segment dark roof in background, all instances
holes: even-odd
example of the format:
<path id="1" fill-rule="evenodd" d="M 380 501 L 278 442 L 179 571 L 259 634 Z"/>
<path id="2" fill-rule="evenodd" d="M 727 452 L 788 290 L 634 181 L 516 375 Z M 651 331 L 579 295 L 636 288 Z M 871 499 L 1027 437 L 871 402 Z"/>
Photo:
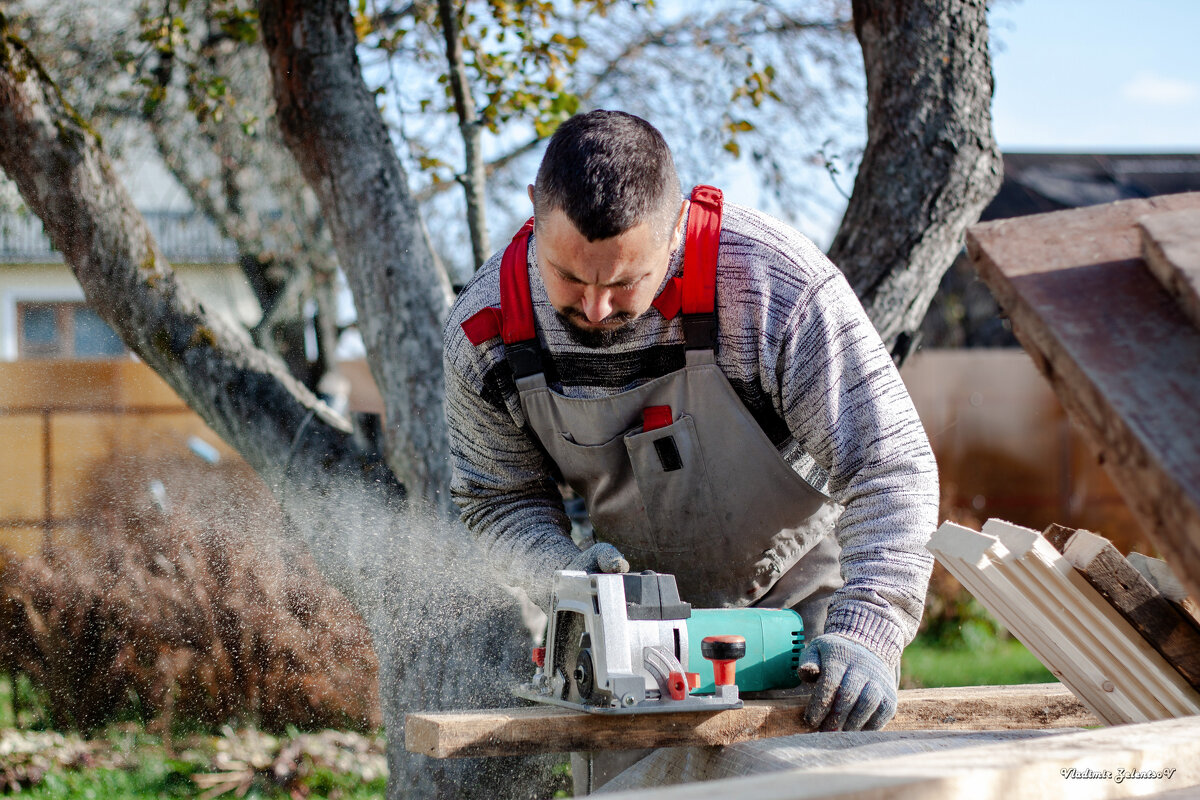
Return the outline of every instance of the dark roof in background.
<path id="1" fill-rule="evenodd" d="M 1174 154 L 1085 154 L 1063 153 L 1004 153 L 1004 185 L 980 217 L 982 221 L 1021 216 L 1163 194 L 1200 190 L 1200 153 Z"/>

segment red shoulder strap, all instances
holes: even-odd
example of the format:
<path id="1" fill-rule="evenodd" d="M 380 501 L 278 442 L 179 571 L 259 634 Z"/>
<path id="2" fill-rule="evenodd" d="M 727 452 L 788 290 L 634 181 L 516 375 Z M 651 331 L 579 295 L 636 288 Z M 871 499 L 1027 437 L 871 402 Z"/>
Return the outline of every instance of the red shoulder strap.
<path id="1" fill-rule="evenodd" d="M 529 280 L 527 259 L 529 238 L 534 228 L 534 219 L 530 218 L 515 235 L 503 254 L 500 273 L 501 319 L 501 334 L 505 345 L 536 339 L 536 329 Z"/>
<path id="2" fill-rule="evenodd" d="M 723 200 L 722 190 L 706 185 L 698 185 L 692 190 L 685 243 L 682 295 L 682 313 L 687 314 L 712 314 L 715 310 L 716 269 L 720 235 Z"/>
<path id="3" fill-rule="evenodd" d="M 499 307 L 485 307 L 461 324 L 462 329 L 472 345 L 477 346 L 501 334 L 501 316 Z"/>
<path id="4" fill-rule="evenodd" d="M 533 229 L 534 221 L 531 217 L 514 236 L 503 254 L 500 274 L 501 307 L 485 307 L 464 322 L 461 326 L 469 341 L 476 346 L 499 335 L 506 345 L 536 339 L 536 333 L 528 275 L 527 257 L 529 237 Z"/>

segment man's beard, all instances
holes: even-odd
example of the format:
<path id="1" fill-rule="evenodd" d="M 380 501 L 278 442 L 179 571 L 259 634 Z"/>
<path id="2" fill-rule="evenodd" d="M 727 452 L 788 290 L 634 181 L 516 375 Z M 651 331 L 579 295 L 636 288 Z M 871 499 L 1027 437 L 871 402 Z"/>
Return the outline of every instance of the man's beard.
<path id="1" fill-rule="evenodd" d="M 620 326 L 598 329 L 581 327 L 577 320 L 583 321 L 587 319 L 575 309 L 568 309 L 566 313 L 556 311 L 556 315 L 573 342 L 584 347 L 595 349 L 605 348 L 626 342 L 632 337 L 634 315 L 624 312 L 613 315 L 607 319 L 621 322 Z"/>

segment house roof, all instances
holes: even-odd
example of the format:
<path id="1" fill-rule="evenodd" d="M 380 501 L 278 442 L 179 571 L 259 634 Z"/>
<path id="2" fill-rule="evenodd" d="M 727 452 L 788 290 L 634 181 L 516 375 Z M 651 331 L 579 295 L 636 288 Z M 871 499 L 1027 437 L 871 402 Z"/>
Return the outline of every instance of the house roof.
<path id="1" fill-rule="evenodd" d="M 237 262 L 237 249 L 233 242 L 221 236 L 211 221 L 202 214 L 188 211 L 150 210 L 142 212 L 153 235 L 168 261 L 175 263 L 204 263 L 221 264 Z M 31 214 L 9 214 L 0 214 L 0 263 L 54 263 L 62 261 L 62 255 L 54 249 L 44 232 L 40 219 Z"/>
<path id="2" fill-rule="evenodd" d="M 1004 180 L 1000 191 L 981 215 L 981 221 L 1009 218 L 1136 198 L 1190 191 L 1200 191 L 1200 153 L 1163 154 L 1004 153 Z"/>

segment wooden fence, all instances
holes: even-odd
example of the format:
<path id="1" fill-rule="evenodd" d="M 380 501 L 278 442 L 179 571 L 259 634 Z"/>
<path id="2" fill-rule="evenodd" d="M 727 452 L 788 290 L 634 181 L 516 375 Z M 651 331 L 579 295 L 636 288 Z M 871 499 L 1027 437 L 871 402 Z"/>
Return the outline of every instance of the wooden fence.
<path id="1" fill-rule="evenodd" d="M 36 551 L 47 536 L 76 538 L 84 528 L 79 509 L 89 490 L 89 479 L 100 464 L 116 453 L 136 454 L 138 458 L 197 458 L 188 445 L 192 436 L 215 448 L 222 457 L 233 457 L 232 451 L 193 413 L 147 365 L 132 361 L 47 361 L 0 362 L 0 544 L 20 554 Z"/>
<path id="2" fill-rule="evenodd" d="M 1021 350 L 921 351 L 906 365 L 902 373 L 938 457 L 943 490 L 942 514 L 968 523 L 996 517 L 1039 529 L 1052 522 L 1099 531 L 1126 550 L 1135 545 L 1145 552 L 1150 549 L 1122 499 L 1086 443 L 1067 418 L 1049 386 Z M 106 362 L 29 361 L 0 364 L 0 544 L 25 553 L 37 548 L 47 534 L 72 537 L 80 532 L 79 503 L 86 496 L 88 479 L 98 463 L 118 450 L 147 458 L 189 457 L 188 438 L 195 436 L 216 447 L 223 457 L 236 457 L 146 365 L 132 361 Z M 356 387 L 355 410 L 376 411 L 381 406 L 364 364 L 342 365 Z"/>

